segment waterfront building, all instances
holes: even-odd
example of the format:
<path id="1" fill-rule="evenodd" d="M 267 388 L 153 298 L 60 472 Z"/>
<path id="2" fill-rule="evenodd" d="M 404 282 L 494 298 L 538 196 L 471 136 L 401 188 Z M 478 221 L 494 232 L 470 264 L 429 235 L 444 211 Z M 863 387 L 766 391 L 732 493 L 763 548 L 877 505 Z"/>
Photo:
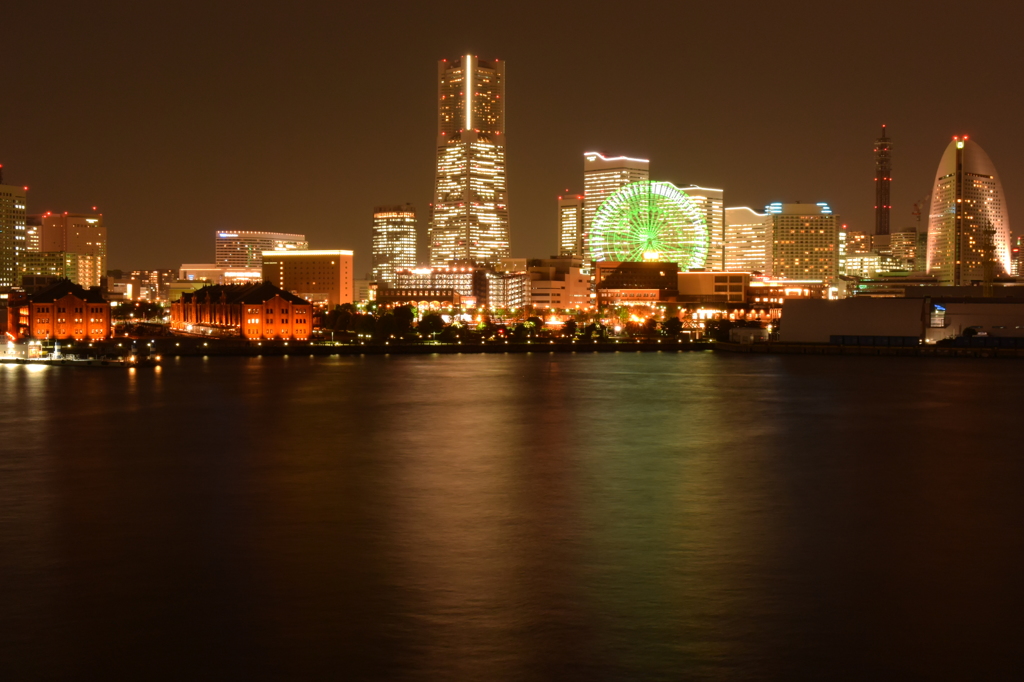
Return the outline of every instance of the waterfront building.
<path id="1" fill-rule="evenodd" d="M 649 160 L 626 157 L 608 157 L 598 152 L 585 152 L 584 157 L 584 191 L 582 253 L 583 258 L 590 259 L 591 250 L 589 242 L 590 229 L 597 211 L 601 204 L 625 185 L 650 178 Z"/>
<path id="2" fill-rule="evenodd" d="M 372 244 L 372 278 L 376 281 L 394 284 L 397 270 L 412 268 L 416 266 L 416 213 L 414 207 L 409 203 L 402 205 L 379 206 L 374 209 Z"/>
<path id="3" fill-rule="evenodd" d="M 488 274 L 492 271 L 487 268 L 466 264 L 441 267 L 427 267 L 398 271 L 396 289 L 442 291 L 453 291 L 459 294 L 461 303 L 468 307 L 472 307 L 488 305 Z"/>
<path id="4" fill-rule="evenodd" d="M 505 123 L 505 63 L 501 60 L 485 60 L 466 54 L 453 61 L 443 60 L 438 63 L 438 119 L 435 188 L 429 239 L 430 260 L 431 266 L 440 267 L 456 262 L 492 264 L 509 255 L 509 212 L 507 190 Z"/>
<path id="5" fill-rule="evenodd" d="M 266 282 L 254 284 L 209 285 L 197 290 L 183 292 L 171 305 L 171 329 L 180 333 L 224 337 L 240 337 L 251 340 L 266 339 L 302 340 L 308 338 L 312 330 L 312 303 Z"/>
<path id="6" fill-rule="evenodd" d="M 27 188 L 3 184 L 2 171 L 0 171 L 0 290 L 18 285 L 19 264 L 26 247 L 26 220 Z"/>
<path id="7" fill-rule="evenodd" d="M 882 136 L 876 139 L 874 147 L 875 165 L 876 202 L 875 207 L 875 235 L 890 235 L 891 189 L 891 158 L 892 142 L 886 133 L 886 126 L 882 125 Z"/>
<path id="8" fill-rule="evenodd" d="M 557 232 L 558 244 L 558 256 L 564 258 L 583 258 L 583 250 L 584 195 L 558 196 L 558 228 Z"/>
<path id="9" fill-rule="evenodd" d="M 765 208 L 771 218 L 773 239 L 772 250 L 772 275 L 778 278 L 802 280 L 819 280 L 827 283 L 835 280 L 839 274 L 839 217 L 833 214 L 827 203 L 809 204 L 798 203 L 788 204 L 776 202 Z"/>
<path id="10" fill-rule="evenodd" d="M 594 285 L 596 297 L 596 303 L 598 307 L 657 303 L 673 299 L 678 295 L 678 280 L 679 268 L 678 264 L 669 262 L 620 262 L 602 261 L 594 263 Z"/>
<path id="11" fill-rule="evenodd" d="M 96 341 L 109 339 L 111 329 L 110 304 L 104 300 L 99 287 L 84 288 L 64 278 L 33 294 L 13 294 L 8 302 L 8 338 L 14 341 L 23 339 Z"/>
<path id="12" fill-rule="evenodd" d="M 214 263 L 205 264 L 182 264 L 178 271 L 178 281 L 205 282 L 215 284 L 238 284 L 253 283 L 263 280 L 262 268 L 249 268 L 220 266 Z"/>
<path id="13" fill-rule="evenodd" d="M 751 278 L 749 272 L 733 272 L 679 272 L 677 278 L 678 302 L 746 304 Z"/>
<path id="14" fill-rule="evenodd" d="M 771 275 L 772 237 L 772 221 L 769 214 L 757 212 L 747 207 L 726 208 L 724 212 L 725 234 L 725 270 L 732 272 L 744 272 Z"/>
<path id="15" fill-rule="evenodd" d="M 284 233 L 249 231 L 217 231 L 215 238 L 215 260 L 216 266 L 234 270 L 247 269 L 259 270 L 262 266 L 263 253 L 267 251 L 299 251 L 308 249 L 308 243 L 304 235 Z"/>
<path id="16" fill-rule="evenodd" d="M 727 269 L 726 258 L 726 242 L 724 196 L 724 191 L 720 189 L 705 188 L 695 185 L 691 185 L 680 188 L 698 208 L 704 217 L 709 235 L 708 255 L 704 266 L 710 270 L 723 271 Z"/>
<path id="17" fill-rule="evenodd" d="M 90 257 L 93 267 L 80 271 L 79 279 L 72 281 L 84 287 L 100 287 L 107 270 L 107 230 L 103 223 L 103 215 L 98 213 L 58 213 L 48 212 L 40 217 L 40 231 L 38 252 L 60 252 L 76 254 L 80 257 Z"/>
<path id="18" fill-rule="evenodd" d="M 338 305 L 353 302 L 353 252 L 349 250 L 307 250 L 290 252 L 278 251 L 268 251 L 263 253 L 262 279 L 315 303 L 333 308 Z"/>
<path id="19" fill-rule="evenodd" d="M 512 311 L 522 309 L 532 304 L 531 297 L 531 276 L 526 272 L 492 272 L 487 272 L 487 298 L 486 305 L 492 309 Z"/>
<path id="20" fill-rule="evenodd" d="M 927 265 L 928 273 L 936 275 L 942 285 L 962 285 L 984 280 L 992 281 L 996 276 L 1011 273 L 1010 250 L 1011 233 L 1005 197 L 999 176 L 989 156 L 977 143 L 964 136 L 953 138 L 944 152 L 935 176 L 929 220 Z"/>
<path id="21" fill-rule="evenodd" d="M 525 265 L 530 278 L 530 303 L 535 309 L 570 310 L 581 310 L 589 308 L 593 303 L 591 292 L 591 277 L 583 271 L 581 258 L 567 258 L 537 259 L 527 261 Z"/>

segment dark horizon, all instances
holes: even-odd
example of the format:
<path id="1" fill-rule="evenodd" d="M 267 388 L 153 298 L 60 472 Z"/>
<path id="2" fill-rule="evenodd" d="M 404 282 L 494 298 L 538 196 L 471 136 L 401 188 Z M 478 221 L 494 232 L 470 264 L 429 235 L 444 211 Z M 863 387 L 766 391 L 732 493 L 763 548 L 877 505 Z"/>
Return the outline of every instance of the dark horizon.
<path id="1" fill-rule="evenodd" d="M 296 7 L 286 17 L 188 2 L 164 7 L 112 4 L 100 7 L 54 2 L 5 8 L 8 25 L 18 29 L 6 42 L 7 105 L 0 113 L 0 157 L 6 183 L 29 186 L 29 211 L 102 211 L 109 233 L 110 269 L 177 268 L 181 263 L 213 262 L 213 233 L 224 228 L 306 233 L 312 248 L 355 249 L 357 278 L 369 269 L 371 213 L 375 205 L 410 202 L 418 209 L 421 258 L 433 187 L 436 61 L 468 52 L 507 60 L 508 150 L 512 256 L 545 258 L 555 251 L 555 200 L 560 193 L 582 191 L 582 154 L 593 149 L 651 159 L 652 179 L 724 188 L 727 206 L 761 208 L 772 201 L 828 202 L 852 230 L 874 231 L 874 141 L 884 123 L 893 141 L 892 231 L 912 226 L 913 203 L 928 194 L 941 153 L 952 136 L 967 134 L 989 153 L 1002 178 L 1011 218 L 1024 208 L 1024 146 L 1014 115 L 1024 104 L 1013 70 L 1024 54 L 1015 32 L 1024 12 L 1016 6 L 972 10 L 952 3 L 901 6 L 865 2 L 852 9 L 803 2 L 736 10 L 677 5 L 629 13 L 584 3 L 551 6 L 520 3 L 462 27 L 427 7 L 402 3 L 353 10 L 329 4 Z M 977 42 L 958 60 L 945 46 L 959 29 Z"/>

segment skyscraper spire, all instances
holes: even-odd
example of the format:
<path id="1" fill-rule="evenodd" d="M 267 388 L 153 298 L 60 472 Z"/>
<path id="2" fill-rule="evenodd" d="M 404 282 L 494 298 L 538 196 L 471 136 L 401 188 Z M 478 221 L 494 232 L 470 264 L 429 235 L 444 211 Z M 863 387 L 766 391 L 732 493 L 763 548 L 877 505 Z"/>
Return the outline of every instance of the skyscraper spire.
<path id="1" fill-rule="evenodd" d="M 890 235 L 891 185 L 891 139 L 887 136 L 886 125 L 882 124 L 882 136 L 876 140 L 874 148 L 876 173 L 875 182 L 876 186 L 875 235 Z"/>

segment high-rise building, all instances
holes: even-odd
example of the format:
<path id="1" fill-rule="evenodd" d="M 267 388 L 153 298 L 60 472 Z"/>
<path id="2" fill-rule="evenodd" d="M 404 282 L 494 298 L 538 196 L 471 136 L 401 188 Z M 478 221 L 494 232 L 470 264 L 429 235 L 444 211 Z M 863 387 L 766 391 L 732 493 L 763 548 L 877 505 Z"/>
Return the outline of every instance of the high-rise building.
<path id="1" fill-rule="evenodd" d="M 834 215 L 827 203 L 809 204 L 800 203 L 786 204 L 777 202 L 765 207 L 771 218 L 773 239 L 772 252 L 772 275 L 777 278 L 799 280 L 818 280 L 827 283 L 834 281 L 839 273 L 839 239 L 840 225 L 838 216 Z"/>
<path id="2" fill-rule="evenodd" d="M 0 288 L 12 287 L 18 284 L 18 267 L 25 249 L 26 209 L 27 188 L 3 184 L 2 175 L 0 173 Z"/>
<path id="3" fill-rule="evenodd" d="M 581 258 L 583 251 L 583 230 L 584 202 L 583 195 L 574 195 L 570 196 L 558 196 L 558 257 L 563 258 Z"/>
<path id="4" fill-rule="evenodd" d="M 40 218 L 38 248 L 39 252 L 76 254 L 81 257 L 89 257 L 79 259 L 80 263 L 92 263 L 88 268 L 79 267 L 79 280 L 71 279 L 74 283 L 87 288 L 100 286 L 102 278 L 107 271 L 107 230 L 103 223 L 103 214 L 51 213 L 43 214 Z"/>
<path id="5" fill-rule="evenodd" d="M 299 251 L 308 249 L 308 243 L 304 235 L 283 233 L 248 231 L 216 231 L 215 260 L 217 266 L 231 268 L 253 268 L 258 269 L 262 267 L 262 254 L 266 251 Z"/>
<path id="6" fill-rule="evenodd" d="M 1010 251 L 1011 235 L 1007 208 L 1000 179 L 990 158 L 978 144 L 965 137 L 953 137 L 943 154 L 935 177 L 928 231 L 928 273 L 936 276 L 940 285 L 970 285 L 973 280 L 982 281 L 1011 272 Z"/>
<path id="7" fill-rule="evenodd" d="M 598 208 L 605 200 L 626 184 L 642 180 L 649 180 L 649 160 L 631 158 L 623 156 L 617 157 L 607 157 L 597 152 L 586 152 L 584 156 L 584 196 L 583 219 L 583 258 L 588 259 L 590 254 L 589 237 L 590 228 Z"/>
<path id="8" fill-rule="evenodd" d="M 41 251 L 42 225 L 42 215 L 26 215 L 25 252 L 36 252 Z"/>
<path id="9" fill-rule="evenodd" d="M 769 214 L 757 212 L 747 207 L 736 207 L 724 209 L 725 219 L 725 270 L 731 272 L 760 273 L 764 275 L 771 275 L 772 245 L 772 221 Z"/>
<path id="10" fill-rule="evenodd" d="M 704 216 L 710 238 L 708 254 L 705 267 L 709 270 L 722 271 L 727 269 L 725 247 L 726 242 L 725 225 L 724 193 L 723 189 L 713 189 L 691 185 L 679 188 L 697 205 Z"/>
<path id="11" fill-rule="evenodd" d="M 267 251 L 262 254 L 263 280 L 314 303 L 332 307 L 345 303 L 353 303 L 353 252 L 349 250 L 306 250 L 302 251 Z"/>
<path id="12" fill-rule="evenodd" d="M 374 209 L 372 253 L 373 264 L 372 275 L 375 281 L 387 283 L 393 285 L 397 279 L 395 273 L 399 270 L 416 267 L 416 215 L 414 207 L 410 204 L 390 206 L 379 206 Z"/>
<path id="13" fill-rule="evenodd" d="M 882 137 L 876 139 L 874 148 L 875 160 L 875 176 L 876 194 L 875 217 L 875 235 L 888 235 L 890 231 L 890 222 L 891 200 L 890 196 L 891 184 L 891 151 L 892 147 L 891 140 L 886 134 L 886 126 L 882 125 Z"/>
<path id="14" fill-rule="evenodd" d="M 509 211 L 507 193 L 505 126 L 505 62 L 500 60 L 483 60 L 473 55 L 465 55 L 453 61 L 443 60 L 438 63 L 438 121 L 435 190 L 429 238 L 430 261 L 433 266 L 443 266 L 456 261 L 491 264 L 509 255 Z"/>

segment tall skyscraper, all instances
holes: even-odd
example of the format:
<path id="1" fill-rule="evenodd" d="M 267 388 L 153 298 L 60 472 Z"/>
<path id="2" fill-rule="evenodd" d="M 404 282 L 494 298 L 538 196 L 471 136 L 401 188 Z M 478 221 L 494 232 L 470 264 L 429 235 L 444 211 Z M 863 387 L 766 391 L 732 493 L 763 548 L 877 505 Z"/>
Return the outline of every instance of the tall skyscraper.
<path id="1" fill-rule="evenodd" d="M 408 203 L 403 205 L 379 206 L 374 209 L 373 226 L 372 257 L 373 261 L 372 272 L 373 279 L 379 282 L 385 282 L 393 286 L 396 280 L 395 273 L 399 270 L 415 268 L 416 264 L 416 215 L 414 207 Z"/>
<path id="2" fill-rule="evenodd" d="M 505 62 L 500 60 L 483 60 L 470 54 L 453 61 L 443 60 L 438 63 L 438 123 L 435 189 L 431 225 L 429 232 L 430 261 L 433 266 L 443 266 L 453 261 L 473 261 L 480 264 L 492 264 L 509 255 L 509 213 L 507 193 L 505 134 Z"/>
<path id="3" fill-rule="evenodd" d="M 928 231 L 928 273 L 936 276 L 941 285 L 970 285 L 972 280 L 983 281 L 989 276 L 1011 273 L 1010 243 L 1011 237 L 1007 206 L 1000 179 L 990 158 L 981 147 L 966 137 L 953 137 L 943 154 L 935 177 Z"/>
<path id="4" fill-rule="evenodd" d="M 73 283 L 86 288 L 100 286 L 107 269 L 107 230 L 103 223 L 103 215 L 98 213 L 86 214 L 65 213 L 48 213 L 40 216 L 39 251 L 46 253 L 62 253 L 78 255 L 78 279 L 72 278 Z"/>
<path id="5" fill-rule="evenodd" d="M 649 180 L 649 160 L 631 158 L 623 156 L 617 157 L 607 157 L 598 152 L 586 152 L 584 156 L 584 187 L 583 232 L 582 244 L 584 257 L 588 258 L 591 251 L 589 244 L 589 231 L 597 210 L 601 203 L 624 185 L 641 180 Z"/>
<path id="6" fill-rule="evenodd" d="M 726 271 L 726 261 L 725 246 L 726 242 L 725 225 L 724 193 L 723 189 L 713 189 L 693 185 L 680 188 L 700 209 L 704 215 L 710 238 L 709 248 L 705 269 L 719 271 Z"/>
<path id="7" fill-rule="evenodd" d="M 217 231 L 216 235 L 215 248 L 215 260 L 217 267 L 261 269 L 263 260 L 262 255 L 264 251 L 296 251 L 309 249 L 305 235 L 249 231 Z"/>
<path id="8" fill-rule="evenodd" d="M 764 275 L 771 275 L 772 245 L 772 221 L 769 214 L 757 212 L 747 207 L 725 208 L 725 271 L 736 272 L 760 273 Z"/>
<path id="9" fill-rule="evenodd" d="M 840 225 L 839 218 L 833 214 L 827 203 L 809 204 L 798 203 L 788 204 L 777 202 L 765 207 L 771 218 L 773 239 L 772 252 L 772 275 L 777 278 L 807 280 L 820 280 L 830 284 L 839 274 L 839 240 Z"/>
<path id="10" fill-rule="evenodd" d="M 882 125 L 882 137 L 876 139 L 874 148 L 875 160 L 875 176 L 876 194 L 875 217 L 875 235 L 888 235 L 890 231 L 890 222 L 891 200 L 890 196 L 891 184 L 891 151 L 892 147 L 891 140 L 886 134 L 886 126 Z"/>
<path id="11" fill-rule="evenodd" d="M 23 256 L 25 247 L 26 209 L 27 188 L 3 184 L 2 171 L 0 169 L 0 288 L 10 287 L 18 284 L 18 268 Z"/>
<path id="12" fill-rule="evenodd" d="M 563 258 L 572 257 L 583 257 L 583 230 L 584 202 L 583 195 L 572 195 L 558 197 L 558 256 Z"/>

